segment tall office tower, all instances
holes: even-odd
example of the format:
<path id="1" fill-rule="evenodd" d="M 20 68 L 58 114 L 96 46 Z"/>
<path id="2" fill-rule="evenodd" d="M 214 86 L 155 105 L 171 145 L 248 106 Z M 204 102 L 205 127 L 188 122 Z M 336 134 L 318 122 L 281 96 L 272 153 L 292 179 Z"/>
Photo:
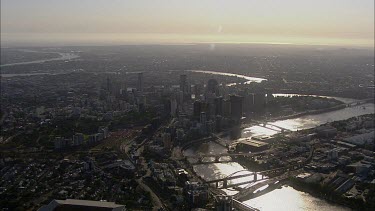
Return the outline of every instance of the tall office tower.
<path id="1" fill-rule="evenodd" d="M 141 72 L 139 73 L 138 74 L 138 86 L 137 87 L 138 91 L 143 92 L 144 85 L 143 82 L 143 73 Z"/>
<path id="2" fill-rule="evenodd" d="M 254 95 L 251 93 L 246 93 L 246 95 L 244 97 L 244 112 L 254 111 Z"/>
<path id="3" fill-rule="evenodd" d="M 195 99 L 199 99 L 201 94 L 203 93 L 203 89 L 204 85 L 202 84 L 195 84 L 194 87 L 194 91 Z"/>
<path id="4" fill-rule="evenodd" d="M 202 111 L 202 102 L 200 101 L 195 101 L 193 105 L 193 114 L 195 117 L 199 117 L 199 116 Z"/>
<path id="5" fill-rule="evenodd" d="M 109 77 L 107 77 L 106 86 L 108 94 L 109 93 L 111 93 L 112 89 L 112 85 Z"/>
<path id="6" fill-rule="evenodd" d="M 256 111 L 258 111 L 263 110 L 266 103 L 266 100 L 265 93 L 255 93 L 254 96 L 254 106 Z"/>
<path id="7" fill-rule="evenodd" d="M 127 73 L 123 72 L 121 74 L 121 94 L 124 95 L 125 95 L 127 90 L 126 81 L 126 74 Z"/>
<path id="8" fill-rule="evenodd" d="M 218 97 L 214 99 L 215 111 L 215 115 L 221 115 L 222 117 L 223 113 L 223 99 L 222 97 Z"/>
<path id="9" fill-rule="evenodd" d="M 242 118 L 243 110 L 243 97 L 235 95 L 231 95 L 230 98 L 230 102 L 231 118 L 238 120 Z"/>
<path id="10" fill-rule="evenodd" d="M 183 95 L 183 101 L 185 101 L 189 99 L 190 92 L 190 88 L 189 84 L 187 80 L 187 75 L 183 74 L 181 75 L 180 76 L 180 91 L 182 91 Z"/>
<path id="11" fill-rule="evenodd" d="M 215 95 L 218 94 L 218 82 L 214 79 L 209 79 L 207 85 L 207 92 L 215 94 Z"/>
<path id="12" fill-rule="evenodd" d="M 231 112 L 231 104 L 229 99 L 224 99 L 223 102 L 223 116 L 228 117 L 230 116 Z"/>
<path id="13" fill-rule="evenodd" d="M 195 101 L 193 105 L 193 113 L 194 117 L 198 118 L 199 117 L 200 117 L 201 112 L 206 112 L 206 114 L 209 110 L 209 104 L 205 102 L 199 101 Z"/>
<path id="14" fill-rule="evenodd" d="M 202 125 L 206 125 L 207 121 L 207 117 L 205 112 L 201 112 L 200 115 L 200 122 Z"/>
<path id="15" fill-rule="evenodd" d="M 173 99 L 170 99 L 170 114 L 172 117 L 176 117 L 177 115 L 177 102 L 175 98 L 171 98 Z"/>

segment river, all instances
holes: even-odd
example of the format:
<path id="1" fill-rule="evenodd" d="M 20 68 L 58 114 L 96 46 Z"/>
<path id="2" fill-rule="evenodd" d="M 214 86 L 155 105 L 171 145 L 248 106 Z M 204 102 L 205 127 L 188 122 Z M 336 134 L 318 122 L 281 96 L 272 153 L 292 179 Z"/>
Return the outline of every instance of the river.
<path id="1" fill-rule="evenodd" d="M 267 81 L 267 79 L 261 78 L 253 77 L 237 74 L 221 72 L 210 71 L 200 70 L 186 70 L 192 72 L 208 74 L 219 75 L 234 77 L 241 78 L 247 80 L 244 84 L 249 84 L 253 82 L 257 83 L 261 83 L 263 81 Z M 230 83 L 232 84 L 227 84 L 227 86 L 237 85 L 235 84 L 237 83 Z"/>
<path id="2" fill-rule="evenodd" d="M 314 197 L 309 194 L 295 190 L 291 187 L 283 186 L 282 188 L 274 190 L 266 194 L 250 200 L 244 201 L 244 203 L 262 210 L 283 210 L 287 211 L 292 210 L 318 210 L 325 211 L 348 210 L 350 209 L 337 205 L 328 203 L 327 201 Z M 360 115 L 374 113 L 374 104 L 366 104 L 359 106 L 349 107 L 339 110 L 319 114 L 302 116 L 302 117 L 270 122 L 271 124 L 283 127 L 295 131 L 314 127 L 328 122 L 346 119 Z M 220 178 L 231 174 L 238 171 L 245 171 L 246 169 L 236 162 L 231 162 L 227 163 L 207 164 L 193 166 L 194 170 L 202 177 L 208 180 Z M 188 149 L 184 151 L 184 155 L 211 154 L 225 153 L 227 149 L 213 142 L 209 142 Z M 8 64 L 1 65 L 1 67 L 28 64 L 41 63 L 49 61 L 66 60 L 74 59 L 80 57 L 76 54 L 72 53 L 59 53 L 60 57 L 56 58 Z M 248 84 L 254 82 L 259 83 L 267 79 L 229 73 L 198 70 L 188 70 L 193 72 L 229 76 L 241 78 L 247 80 L 244 84 Z M 242 136 L 245 137 L 263 135 L 273 135 L 278 132 L 258 126 L 251 126 L 242 130 Z M 8 77 L 24 75 L 26 76 L 38 74 L 51 74 L 49 73 L 31 73 L 29 74 L 3 74 L 2 77 Z M 343 98 L 337 98 L 345 103 L 349 103 L 355 100 Z M 232 190 L 225 190 L 227 194 L 234 194 L 238 191 Z M 238 181 L 245 180 L 247 178 L 242 178 Z M 228 138 L 227 143 L 231 142 Z M 285 94 L 276 94 L 279 95 L 287 95 Z M 234 84 L 226 84 L 229 86 Z"/>
<path id="3" fill-rule="evenodd" d="M 22 51 L 29 52 L 47 53 L 56 53 L 60 55 L 59 57 L 54 58 L 37 60 L 24 62 L 11 63 L 5 64 L 0 65 L 0 67 L 14 66 L 19 65 L 34 64 L 47 62 L 51 61 L 68 60 L 74 59 L 79 57 L 79 55 L 75 53 L 70 53 L 52 52 L 45 52 L 28 50 L 24 50 Z"/>
<path id="4" fill-rule="evenodd" d="M 251 200 L 244 201 L 244 203 L 262 210 L 343 210 L 347 210 L 347 208 L 337 205 L 331 204 L 324 200 L 314 197 L 309 194 L 295 190 L 291 187 L 283 187 L 283 188 L 275 190 Z M 347 107 L 342 109 L 319 114 L 301 116 L 301 117 L 284 120 L 273 121 L 272 124 L 284 127 L 293 131 L 312 128 L 325 123 L 335 121 L 342 120 L 361 115 L 374 113 L 374 104 L 369 103 L 359 106 Z M 210 180 L 224 177 L 237 171 L 246 170 L 246 169 L 236 162 L 231 162 L 227 163 L 194 165 L 195 172 L 205 179 Z M 192 147 L 184 151 L 184 155 L 211 154 L 217 154 L 227 152 L 226 148 L 212 142 L 200 144 L 202 145 Z M 273 135 L 277 133 L 276 131 L 267 129 L 259 126 L 252 126 L 243 129 L 242 136 L 245 137 L 263 135 Z M 354 101 L 353 99 L 341 98 L 335 98 L 346 103 Z M 224 190 L 229 194 L 233 194 L 237 192 L 233 190 Z M 229 138 L 227 141 L 230 142 Z M 242 172 L 243 174 L 247 172 Z"/>
<path id="5" fill-rule="evenodd" d="M 268 193 L 253 199 L 243 202 L 262 211 L 276 211 L 274 210 L 296 211 L 300 210 L 307 211 L 313 211 L 317 210 L 322 211 L 333 211 L 350 210 L 350 209 L 339 205 L 330 203 L 322 199 L 314 197 L 309 194 L 304 192 L 298 191 L 289 186 L 283 186 L 279 189 L 276 189 Z"/>

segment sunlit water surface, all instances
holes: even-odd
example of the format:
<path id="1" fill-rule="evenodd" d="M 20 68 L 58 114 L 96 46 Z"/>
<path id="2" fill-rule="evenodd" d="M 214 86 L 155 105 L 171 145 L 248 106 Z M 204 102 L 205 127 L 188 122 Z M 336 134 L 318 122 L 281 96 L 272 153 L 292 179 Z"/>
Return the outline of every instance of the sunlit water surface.
<path id="1" fill-rule="evenodd" d="M 256 198 L 250 200 L 244 201 L 244 203 L 256 208 L 260 209 L 262 211 L 316 211 L 316 210 L 323 211 L 342 211 L 351 210 L 351 209 L 335 204 L 331 204 L 325 200 L 314 197 L 309 194 L 304 192 L 298 191 L 289 186 L 282 186 L 282 189 L 276 189 L 266 194 L 260 196 Z"/>
<path id="2" fill-rule="evenodd" d="M 295 210 L 318 210 L 323 211 L 350 210 L 350 209 L 334 204 L 329 203 L 325 200 L 314 197 L 307 193 L 295 190 L 291 187 L 282 187 L 281 189 L 277 189 L 253 199 L 245 201 L 245 203 L 262 210 L 280 210 L 284 211 Z M 339 110 L 313 115 L 309 115 L 290 119 L 271 122 L 271 124 L 283 127 L 295 131 L 305 129 L 312 128 L 325 123 L 335 121 L 342 120 L 361 115 L 374 113 L 374 104 L 368 104 L 359 106 L 349 107 Z M 247 170 L 236 162 L 231 162 L 229 163 L 205 164 L 194 166 L 195 171 L 205 179 L 210 180 L 224 177 L 238 171 Z M 191 148 L 184 151 L 184 155 L 211 154 L 218 154 L 226 152 L 226 148 L 212 142 L 208 142 Z M 244 129 L 241 136 L 245 137 L 263 135 L 273 135 L 278 132 L 259 126 L 253 126 Z M 343 98 L 338 100 L 341 100 L 346 103 L 351 103 L 352 99 Z M 234 194 L 238 191 L 232 190 L 224 190 L 230 195 Z M 236 181 L 247 180 L 243 178 Z M 248 173 L 246 172 L 241 172 L 240 174 Z"/>

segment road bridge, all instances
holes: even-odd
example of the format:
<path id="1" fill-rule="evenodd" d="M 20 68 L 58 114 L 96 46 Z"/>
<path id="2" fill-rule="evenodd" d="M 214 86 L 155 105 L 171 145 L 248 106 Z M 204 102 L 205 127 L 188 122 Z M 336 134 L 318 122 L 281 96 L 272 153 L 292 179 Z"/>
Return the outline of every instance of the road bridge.
<path id="1" fill-rule="evenodd" d="M 284 173 L 290 169 L 295 169 L 293 168 L 289 166 L 289 167 L 278 168 L 260 172 L 250 172 L 246 170 L 237 171 L 223 178 L 207 181 L 204 183 L 211 184 L 215 184 L 215 187 L 219 189 L 224 189 L 228 188 L 235 187 L 242 185 L 264 180 L 269 179 L 269 176 L 278 175 L 283 174 Z M 230 183 L 228 182 L 240 178 L 244 178 L 247 177 L 249 178 L 247 180 L 236 183 Z M 242 172 L 248 172 L 248 173 L 237 175 L 235 175 Z M 221 187 L 219 184 L 222 183 Z"/>
<path id="2" fill-rule="evenodd" d="M 197 159 L 197 161 L 195 163 L 190 160 L 191 164 L 193 165 L 202 164 L 215 163 L 219 163 L 232 162 L 232 160 L 223 160 L 220 158 L 227 157 L 232 157 L 230 158 L 237 157 L 246 157 L 251 158 L 264 154 L 264 152 L 261 152 L 257 153 L 231 153 L 213 154 L 196 155 L 190 156 L 185 156 L 186 159 Z M 215 158 L 211 160 L 205 160 L 205 158 Z"/>
<path id="3" fill-rule="evenodd" d="M 256 184 L 248 188 L 246 188 L 242 190 L 234 196 L 236 199 L 240 199 L 248 195 L 248 194 L 252 194 L 258 189 L 265 186 L 266 185 L 273 184 L 278 181 L 286 179 L 292 175 L 295 175 L 297 171 L 295 170 L 302 168 L 306 164 L 310 162 L 313 156 L 315 148 L 313 146 L 308 157 L 302 163 L 298 163 L 290 166 L 289 168 L 285 169 L 286 170 L 285 173 L 282 174 L 275 177 L 269 178 L 269 179 L 262 182 Z M 260 175 L 263 172 L 259 172 Z"/>
<path id="4" fill-rule="evenodd" d="M 282 132 L 286 132 L 284 131 L 291 132 L 291 130 L 287 128 L 282 127 L 271 123 L 266 122 L 262 122 L 254 120 L 251 120 L 259 125 L 256 125 L 262 127 L 279 132 L 281 131 Z M 272 127 L 269 127 L 270 125 Z M 268 124 L 269 126 L 267 126 Z M 275 129 L 276 128 L 278 129 Z"/>
<path id="5" fill-rule="evenodd" d="M 290 164 L 284 167 L 267 170 L 263 171 L 255 172 L 251 172 L 247 170 L 243 170 L 237 171 L 223 178 L 207 181 L 204 183 L 211 184 L 215 184 L 215 187 L 221 189 L 225 189 L 230 187 L 234 187 L 259 181 L 272 178 L 276 178 L 281 175 L 287 172 L 296 170 L 302 168 L 306 163 L 310 162 L 313 156 L 314 152 L 314 147 L 312 147 L 310 151 L 309 155 L 304 161 L 296 163 Z M 235 179 L 243 178 L 245 177 L 249 177 L 249 179 L 245 181 L 238 183 L 229 184 L 229 181 L 231 181 Z M 237 175 L 235 175 L 242 172 L 248 172 L 248 173 Z M 222 183 L 222 186 L 219 187 L 219 183 Z"/>

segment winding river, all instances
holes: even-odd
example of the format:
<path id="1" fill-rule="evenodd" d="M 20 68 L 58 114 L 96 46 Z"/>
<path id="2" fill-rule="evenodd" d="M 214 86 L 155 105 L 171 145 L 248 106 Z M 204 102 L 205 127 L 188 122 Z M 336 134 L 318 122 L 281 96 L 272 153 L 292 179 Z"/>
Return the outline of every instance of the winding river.
<path id="1" fill-rule="evenodd" d="M 79 55 L 75 53 L 71 53 L 53 52 L 45 52 L 28 50 L 24 50 L 22 51 L 29 52 L 47 53 L 56 53 L 60 55 L 60 56 L 55 58 L 45 59 L 31 61 L 12 63 L 4 64 L 0 65 L 0 67 L 4 67 L 20 65 L 34 64 L 47 62 L 51 61 L 68 60 L 74 59 L 79 57 Z"/>
<path id="2" fill-rule="evenodd" d="M 325 211 L 348 210 L 350 209 L 337 205 L 328 203 L 327 201 L 314 197 L 309 194 L 295 190 L 291 187 L 283 186 L 282 188 L 274 190 L 266 194 L 250 200 L 244 201 L 245 203 L 262 210 L 283 210 L 287 211 L 292 210 L 318 210 Z M 285 120 L 281 120 L 270 122 L 271 124 L 284 127 L 293 131 L 316 127 L 317 126 L 328 122 L 347 119 L 353 117 L 361 115 L 374 113 L 374 104 L 368 104 L 358 106 L 348 107 L 340 110 L 332 111 L 320 114 L 310 115 Z M 223 177 L 237 171 L 246 170 L 239 164 L 235 162 L 227 163 L 195 165 L 194 170 L 203 178 L 209 180 Z M 213 142 L 209 142 L 196 146 L 190 148 L 184 151 L 184 155 L 210 154 L 226 153 L 227 149 Z M 248 80 L 244 84 L 254 83 L 259 83 L 267 79 L 229 73 L 199 70 L 188 70 L 188 71 L 207 74 L 212 74 L 236 77 Z M 28 64 L 41 63 L 49 61 L 66 60 L 74 59 L 80 57 L 76 54 L 72 53 L 59 53 L 60 57 L 56 58 L 0 65 L 1 67 Z M 263 135 L 273 135 L 278 132 L 258 126 L 251 126 L 242 130 L 242 136 L 245 137 Z M 347 103 L 355 100 L 343 98 L 335 98 Z M 235 190 L 224 190 L 229 194 L 236 194 Z M 1 77 L 7 77 L 6 73 Z M 227 143 L 231 142 L 228 138 Z M 32 73 L 25 75 L 34 75 Z M 41 74 L 49 74 L 47 73 L 38 73 Z M 276 94 L 279 95 L 286 95 L 284 94 Z"/>
<path id="3" fill-rule="evenodd" d="M 217 75 L 228 76 L 240 78 L 247 80 L 244 84 L 249 84 L 253 82 L 258 83 L 262 83 L 260 82 L 265 81 L 268 79 L 253 77 L 237 74 L 221 72 L 210 71 L 200 70 L 187 70 L 187 71 L 199 73 L 210 74 Z M 227 84 L 227 86 L 235 85 L 237 83 L 230 83 L 232 84 Z"/>

